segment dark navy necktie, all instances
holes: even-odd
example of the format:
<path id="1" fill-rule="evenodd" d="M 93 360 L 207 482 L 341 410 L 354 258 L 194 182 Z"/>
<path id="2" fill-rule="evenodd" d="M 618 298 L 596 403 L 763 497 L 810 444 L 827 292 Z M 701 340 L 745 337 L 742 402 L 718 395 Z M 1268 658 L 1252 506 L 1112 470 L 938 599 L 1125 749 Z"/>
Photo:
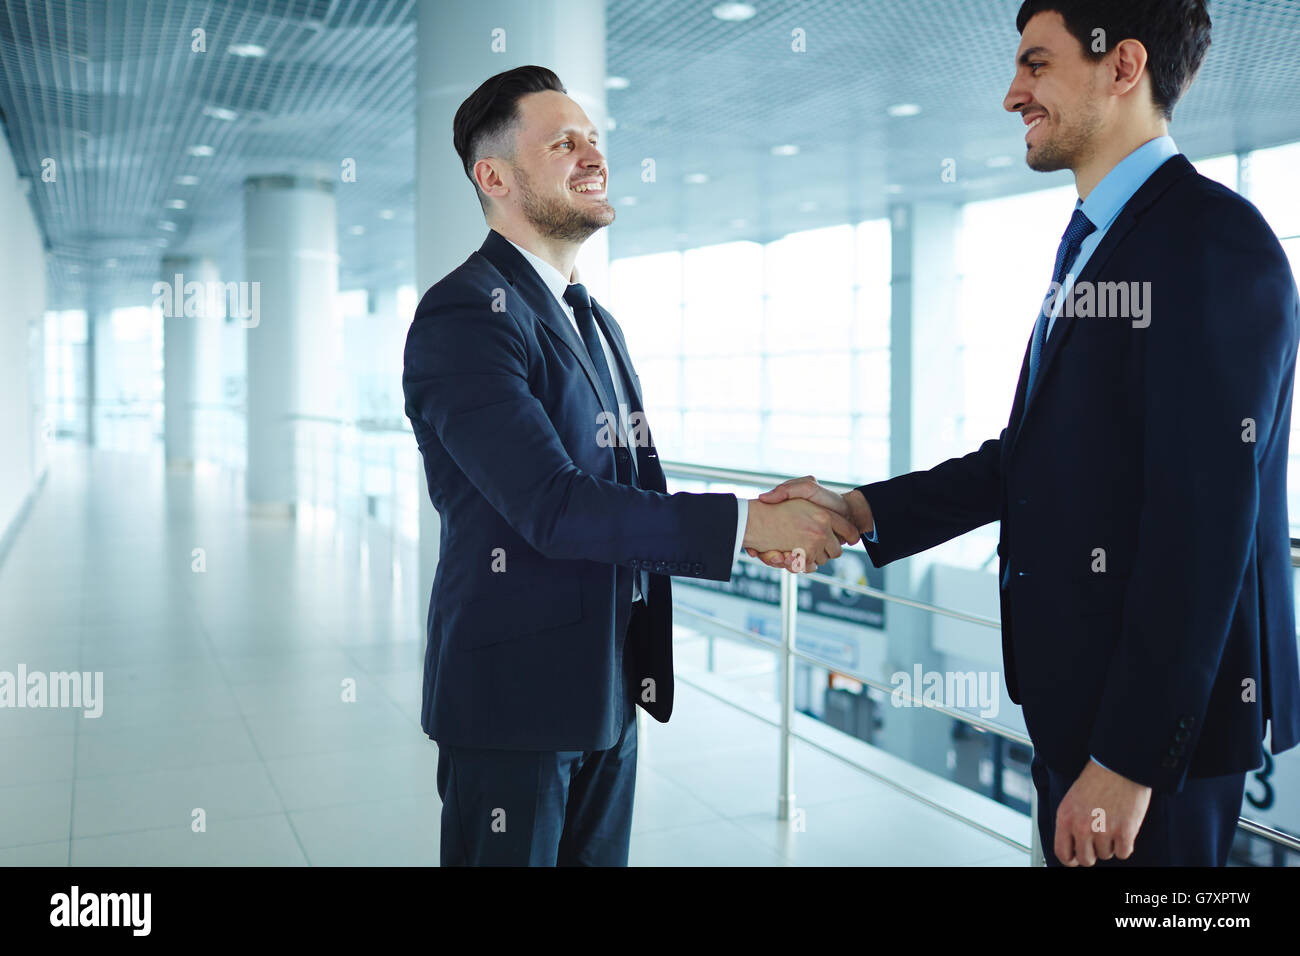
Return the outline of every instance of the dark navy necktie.
<path id="1" fill-rule="evenodd" d="M 612 428 L 619 442 L 623 441 L 623 424 L 621 418 L 622 409 L 617 409 L 618 394 L 615 390 L 610 369 L 597 327 L 591 300 L 586 288 L 580 283 L 569 284 L 564 294 L 565 301 L 572 307 L 580 334 L 600 382 L 610 401 L 616 403 L 616 423 Z M 620 482 L 637 487 L 637 473 L 632 464 L 633 452 L 620 446 L 616 451 L 616 469 Z M 648 600 L 649 588 L 648 571 L 636 571 L 632 592 L 633 598 Z"/>
<path id="2" fill-rule="evenodd" d="M 586 288 L 581 283 L 575 283 L 568 286 L 564 294 L 564 299 L 573 309 L 579 332 L 601 384 L 610 402 L 617 403 L 617 394 L 615 390 L 609 366 L 595 321 L 591 300 Z"/>
<path id="3" fill-rule="evenodd" d="M 585 286 L 576 283 L 568 286 L 564 294 L 564 299 L 573 309 L 580 334 L 603 389 L 611 402 L 615 419 L 610 425 L 611 436 L 618 444 L 615 453 L 617 473 L 622 483 L 637 485 L 637 476 L 632 451 L 624 447 L 626 435 L 623 409 L 618 406 L 618 393 L 615 389 L 610 368 L 597 326 L 591 300 Z"/>
<path id="4" fill-rule="evenodd" d="M 1076 208 L 1058 247 L 1052 286 L 1041 307 L 1031 340 L 1029 374 L 1026 397 L 1032 393 L 1047 335 L 1048 328 L 1054 308 L 1054 296 L 1064 284 L 1068 269 L 1079 253 L 1082 243 L 1097 228 L 1080 209 Z"/>

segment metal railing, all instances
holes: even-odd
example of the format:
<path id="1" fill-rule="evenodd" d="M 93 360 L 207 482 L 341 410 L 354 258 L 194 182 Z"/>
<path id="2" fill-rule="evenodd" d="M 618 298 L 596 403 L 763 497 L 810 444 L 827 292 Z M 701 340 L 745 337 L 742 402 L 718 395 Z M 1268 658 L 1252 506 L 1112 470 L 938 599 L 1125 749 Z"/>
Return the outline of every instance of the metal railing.
<path id="1" fill-rule="evenodd" d="M 778 655 L 781 693 L 779 726 L 780 750 L 777 808 L 778 820 L 789 820 L 794 807 L 794 767 L 790 745 L 794 739 L 811 746 L 877 779 L 904 794 L 1009 845 L 1030 853 L 1031 865 L 1044 865 L 1037 822 L 1038 801 L 1036 787 L 1030 786 L 1031 838 L 1028 844 L 1012 839 L 896 780 L 890 780 L 869 767 L 827 747 L 794 729 L 794 673 L 796 660 L 830 670 L 892 695 L 910 697 L 912 704 L 937 711 L 978 730 L 1032 748 L 1030 737 L 964 712 L 925 701 L 911 694 L 901 695 L 899 689 L 831 660 L 797 649 L 799 577 L 823 581 L 839 589 L 932 614 L 1001 631 L 1000 621 L 930 604 L 816 572 L 799 575 L 780 571 L 781 640 L 777 642 L 674 602 L 674 614 L 685 614 L 747 641 L 773 651 Z M 665 461 L 662 468 L 669 477 L 727 484 L 768 488 L 787 480 L 789 476 Z M 1278 846 L 1300 854 L 1300 839 L 1245 817 L 1239 817 L 1238 828 Z M 695 683 L 696 688 L 745 713 L 765 719 L 742 705 Z M 844 493 L 856 486 L 819 480 L 824 487 Z M 1292 540 L 1292 566 L 1300 567 L 1300 540 Z M 761 561 L 742 554 L 739 561 L 767 568 Z"/>

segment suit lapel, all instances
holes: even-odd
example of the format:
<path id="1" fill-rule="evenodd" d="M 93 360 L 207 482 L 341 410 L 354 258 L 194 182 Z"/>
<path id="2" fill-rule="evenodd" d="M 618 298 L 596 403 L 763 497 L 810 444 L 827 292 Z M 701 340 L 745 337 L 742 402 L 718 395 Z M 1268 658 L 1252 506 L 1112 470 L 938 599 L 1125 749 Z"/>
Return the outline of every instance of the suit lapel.
<path id="1" fill-rule="evenodd" d="M 614 374 L 621 374 L 629 398 L 630 412 L 640 413 L 644 420 L 644 405 L 628 350 L 620 329 L 593 299 L 593 312 L 604 336 L 616 358 L 619 368 Z M 643 487 L 659 490 L 664 486 L 662 479 L 654 486 L 645 483 L 645 476 L 649 473 L 660 475 L 660 462 L 646 424 L 647 442 L 646 446 L 636 445 L 638 470 Z M 635 428 L 630 436 L 635 440 Z"/>
<path id="2" fill-rule="evenodd" d="M 507 280 L 529 308 L 542 322 L 575 356 L 605 411 L 616 416 L 618 412 L 615 396 L 606 396 L 588 352 L 572 323 L 534 268 L 508 240 L 492 229 L 479 251 Z"/>
<path id="3" fill-rule="evenodd" d="M 1138 190 L 1124 207 L 1076 279 L 1076 283 L 1093 282 L 1108 262 L 1114 251 L 1135 227 L 1145 212 L 1177 181 L 1195 169 L 1184 155 L 1178 154 L 1161 165 Z M 1014 442 L 1034 406 L 1034 399 L 1041 390 L 1057 356 L 1063 349 L 1076 320 L 1074 316 L 1067 316 L 1064 310 L 1057 317 L 1042 354 L 1032 393 L 1025 395 L 1028 376 L 1028 349 L 1022 364 L 1021 375 L 1012 412 L 1013 427 L 1010 432 Z"/>
<path id="4" fill-rule="evenodd" d="M 643 411 L 644 407 L 633 371 L 630 358 L 620 330 L 598 304 L 593 298 L 592 302 L 595 318 L 618 363 L 633 411 Z"/>

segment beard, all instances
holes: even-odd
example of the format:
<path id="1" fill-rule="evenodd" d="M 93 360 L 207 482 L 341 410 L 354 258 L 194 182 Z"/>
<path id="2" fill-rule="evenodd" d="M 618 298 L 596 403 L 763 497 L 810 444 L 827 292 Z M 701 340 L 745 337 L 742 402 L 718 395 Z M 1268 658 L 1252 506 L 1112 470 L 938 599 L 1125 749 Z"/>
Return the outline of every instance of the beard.
<path id="1" fill-rule="evenodd" d="M 1081 101 L 1080 111 L 1076 119 L 1067 125 L 1063 123 L 1053 136 L 1046 136 L 1037 146 L 1028 148 L 1026 159 L 1028 166 L 1035 171 L 1046 172 L 1078 168 L 1092 151 L 1102 124 L 1102 117 L 1100 108 L 1093 96 L 1085 94 Z"/>
<path id="2" fill-rule="evenodd" d="M 582 242 L 599 229 L 611 223 L 615 217 L 614 210 L 607 200 L 589 204 L 589 208 L 583 208 L 571 202 L 553 196 L 542 197 L 531 188 L 531 182 L 521 167 L 515 165 L 514 170 L 520 194 L 521 210 L 528 221 L 543 235 L 556 240 L 571 242 Z"/>

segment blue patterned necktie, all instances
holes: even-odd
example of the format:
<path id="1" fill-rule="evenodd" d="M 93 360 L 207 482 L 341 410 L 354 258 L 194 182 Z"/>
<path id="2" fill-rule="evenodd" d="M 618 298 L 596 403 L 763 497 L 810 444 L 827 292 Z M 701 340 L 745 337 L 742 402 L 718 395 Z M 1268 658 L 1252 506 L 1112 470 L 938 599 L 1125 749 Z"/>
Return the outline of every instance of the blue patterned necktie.
<path id="1" fill-rule="evenodd" d="M 1052 286 L 1041 307 L 1031 340 L 1029 374 L 1026 396 L 1026 402 L 1033 390 L 1052 312 L 1054 311 L 1052 303 L 1056 289 L 1063 287 L 1069 266 L 1077 256 L 1085 239 L 1097 228 L 1080 209 L 1076 208 L 1058 248 Z"/>

